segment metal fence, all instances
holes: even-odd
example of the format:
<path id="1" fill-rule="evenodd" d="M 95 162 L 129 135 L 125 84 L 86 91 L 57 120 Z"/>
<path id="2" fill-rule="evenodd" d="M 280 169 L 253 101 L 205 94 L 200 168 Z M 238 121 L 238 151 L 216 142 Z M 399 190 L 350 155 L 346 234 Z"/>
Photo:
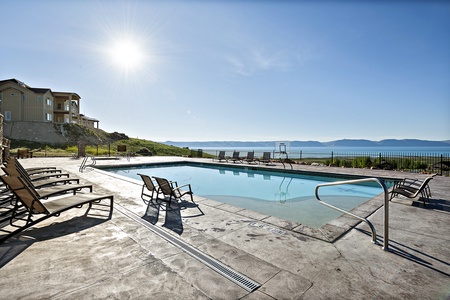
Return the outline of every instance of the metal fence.
<path id="1" fill-rule="evenodd" d="M 449 176 L 450 170 L 450 153 L 432 153 L 410 152 L 360 152 L 356 151 L 348 152 L 341 151 L 319 152 L 310 152 L 302 150 L 300 151 L 287 153 L 287 157 L 294 161 L 307 163 L 318 162 L 326 165 L 330 165 L 340 167 L 367 168 L 373 168 L 391 170 L 398 170 L 418 173 L 423 172 L 435 173 L 445 176 Z M 221 150 L 213 150 L 191 149 L 193 156 L 202 157 L 204 153 L 217 157 Z M 275 160 L 280 159 L 285 159 L 286 155 L 280 155 L 280 153 L 275 151 L 271 151 L 271 157 Z M 263 151 L 254 150 L 254 157 L 259 158 L 263 156 Z M 226 150 L 225 155 L 229 157 L 233 156 L 233 151 Z M 248 151 L 240 151 L 240 157 L 245 157 Z"/>

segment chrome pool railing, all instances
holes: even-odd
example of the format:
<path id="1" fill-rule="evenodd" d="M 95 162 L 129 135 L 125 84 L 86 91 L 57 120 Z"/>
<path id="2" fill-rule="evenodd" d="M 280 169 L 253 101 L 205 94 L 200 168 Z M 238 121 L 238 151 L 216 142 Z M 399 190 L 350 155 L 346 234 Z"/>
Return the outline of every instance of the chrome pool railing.
<path id="1" fill-rule="evenodd" d="M 364 179 L 349 180 L 343 181 L 333 182 L 318 184 L 315 189 L 315 195 L 317 200 L 322 204 L 329 207 L 351 216 L 356 218 L 367 223 L 371 229 L 372 235 L 372 243 L 376 244 L 376 232 L 375 228 L 371 222 L 367 219 L 344 210 L 340 208 L 334 206 L 321 200 L 319 197 L 318 191 L 320 187 L 340 185 L 347 184 L 353 184 L 365 182 L 375 182 L 379 184 L 383 188 L 384 194 L 384 237 L 382 250 L 388 251 L 389 249 L 388 240 L 389 242 L 389 201 L 388 190 L 384 182 L 377 178 L 366 178 Z"/>

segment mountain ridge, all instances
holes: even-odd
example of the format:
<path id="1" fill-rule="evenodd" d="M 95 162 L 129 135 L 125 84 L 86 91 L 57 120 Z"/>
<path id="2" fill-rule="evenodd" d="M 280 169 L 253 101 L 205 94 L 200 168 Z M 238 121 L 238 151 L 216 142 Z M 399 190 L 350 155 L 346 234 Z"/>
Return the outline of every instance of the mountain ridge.
<path id="1" fill-rule="evenodd" d="M 378 141 L 374 141 L 363 139 L 342 139 L 328 142 L 310 141 L 290 141 L 291 147 L 450 147 L 450 140 L 442 141 L 437 141 L 413 139 L 386 139 Z M 179 147 L 273 147 L 276 141 L 167 141 L 161 143 Z"/>

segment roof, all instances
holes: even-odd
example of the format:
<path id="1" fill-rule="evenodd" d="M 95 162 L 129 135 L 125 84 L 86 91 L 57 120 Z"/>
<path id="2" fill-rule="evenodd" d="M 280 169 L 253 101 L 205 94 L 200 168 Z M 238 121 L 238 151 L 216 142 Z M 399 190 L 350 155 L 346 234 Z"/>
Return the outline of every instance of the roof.
<path id="1" fill-rule="evenodd" d="M 18 80 L 14 78 L 10 78 L 12 79 L 0 80 L 0 84 L 2 84 L 8 82 L 13 82 L 24 87 L 29 88 L 31 88 L 23 82 Z"/>
<path id="2" fill-rule="evenodd" d="M 11 79 L 3 80 L 0 81 L 0 85 L 1 84 L 9 82 L 12 82 L 33 92 L 39 94 L 43 94 L 49 91 L 52 92 L 50 88 L 34 88 L 27 85 L 25 83 L 14 78 Z"/>

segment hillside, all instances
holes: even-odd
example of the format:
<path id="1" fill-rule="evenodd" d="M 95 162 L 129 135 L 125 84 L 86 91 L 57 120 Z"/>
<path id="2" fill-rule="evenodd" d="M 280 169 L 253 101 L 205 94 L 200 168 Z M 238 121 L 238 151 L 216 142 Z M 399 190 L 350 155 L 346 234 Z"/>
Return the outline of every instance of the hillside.
<path id="1" fill-rule="evenodd" d="M 88 128 L 74 124 L 57 124 L 42 122 L 5 122 L 3 125 L 3 131 L 4 137 L 10 139 L 12 147 L 25 146 L 21 144 L 33 144 L 31 143 L 42 144 L 52 146 L 63 146 L 77 145 L 78 141 L 83 141 L 89 145 L 94 145 L 105 144 L 119 140 L 128 139 L 127 135 L 115 132 L 113 133 L 108 133 L 100 129 Z"/>

